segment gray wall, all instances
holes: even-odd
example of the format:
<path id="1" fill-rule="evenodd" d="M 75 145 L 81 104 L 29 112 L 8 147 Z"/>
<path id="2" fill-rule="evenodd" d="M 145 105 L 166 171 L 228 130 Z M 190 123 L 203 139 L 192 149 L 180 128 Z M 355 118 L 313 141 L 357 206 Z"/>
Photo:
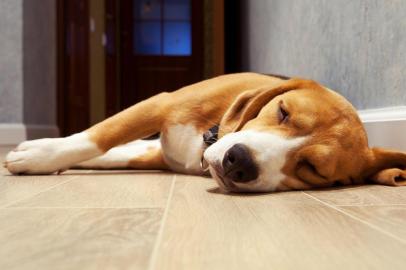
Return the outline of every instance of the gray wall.
<path id="1" fill-rule="evenodd" d="M 244 13 L 243 26 L 243 54 L 244 69 L 260 72 L 312 78 L 321 82 L 346 96 L 359 109 L 406 105 L 406 0 L 243 0 Z"/>
<path id="2" fill-rule="evenodd" d="M 23 0 L 23 51 L 24 103 L 24 123 L 29 124 L 54 125 L 56 122 L 56 22 L 56 0 Z"/>
<path id="3" fill-rule="evenodd" d="M 40 125 L 56 125 L 56 120 L 56 5 L 56 1 L 52 0 L 0 0 L 0 123 L 20 123 Z"/>
<path id="4" fill-rule="evenodd" d="M 23 97 L 22 44 L 22 0 L 0 0 L 0 123 L 21 123 L 23 119 L 23 113 L 22 109 L 23 101 Z"/>

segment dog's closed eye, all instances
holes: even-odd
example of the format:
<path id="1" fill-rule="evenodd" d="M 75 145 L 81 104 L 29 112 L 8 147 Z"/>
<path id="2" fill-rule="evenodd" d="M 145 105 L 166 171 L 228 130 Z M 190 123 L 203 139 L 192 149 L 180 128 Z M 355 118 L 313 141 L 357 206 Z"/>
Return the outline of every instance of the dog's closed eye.
<path id="1" fill-rule="evenodd" d="M 280 124 L 287 122 L 289 118 L 289 114 L 287 110 L 284 107 L 282 101 L 279 105 L 278 112 L 278 119 Z"/>

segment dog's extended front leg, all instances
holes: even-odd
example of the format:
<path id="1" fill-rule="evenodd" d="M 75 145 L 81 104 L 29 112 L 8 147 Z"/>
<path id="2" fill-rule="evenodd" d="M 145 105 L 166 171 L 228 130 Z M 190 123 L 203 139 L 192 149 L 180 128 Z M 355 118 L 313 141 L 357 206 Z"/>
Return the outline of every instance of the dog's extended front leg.
<path id="1" fill-rule="evenodd" d="M 13 174 L 48 174 L 63 170 L 81 162 L 101 155 L 114 146 L 126 143 L 130 141 L 148 136 L 160 131 L 162 125 L 169 106 L 170 94 L 166 93 L 162 93 L 139 103 L 125 110 L 82 132 L 63 138 L 48 138 L 23 142 L 7 155 L 5 163 L 5 167 Z"/>

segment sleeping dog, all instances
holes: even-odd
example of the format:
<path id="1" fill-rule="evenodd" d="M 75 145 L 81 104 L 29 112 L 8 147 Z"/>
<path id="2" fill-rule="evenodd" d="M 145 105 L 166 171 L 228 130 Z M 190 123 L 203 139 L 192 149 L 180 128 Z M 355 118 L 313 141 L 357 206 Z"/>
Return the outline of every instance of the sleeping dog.
<path id="1" fill-rule="evenodd" d="M 50 174 L 74 167 L 102 169 L 132 168 L 137 169 L 163 169 L 188 174 L 201 175 L 208 171 L 223 190 L 233 192 L 257 192 L 297 190 L 371 182 L 396 186 L 406 184 L 406 154 L 378 148 L 369 148 L 365 130 L 353 106 L 344 98 L 335 92 L 313 81 L 295 78 L 286 80 L 276 77 L 252 73 L 241 73 L 221 76 L 190 85 L 171 93 L 161 93 L 137 104 L 84 131 L 65 138 L 42 139 L 23 142 L 6 156 L 5 166 L 12 174 Z M 161 133 L 159 140 L 140 140 L 157 133 Z"/>

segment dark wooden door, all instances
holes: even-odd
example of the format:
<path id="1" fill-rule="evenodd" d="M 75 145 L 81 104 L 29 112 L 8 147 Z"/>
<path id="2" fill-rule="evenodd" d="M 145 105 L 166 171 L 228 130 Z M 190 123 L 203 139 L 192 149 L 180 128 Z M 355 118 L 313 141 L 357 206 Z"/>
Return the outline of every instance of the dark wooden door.
<path id="1" fill-rule="evenodd" d="M 88 0 L 59 0 L 58 3 L 58 123 L 62 137 L 64 136 L 79 132 L 89 127 L 89 118 L 90 113 L 89 106 L 89 5 Z"/>
<path id="2" fill-rule="evenodd" d="M 163 91 L 172 91 L 184 86 L 201 80 L 203 76 L 203 28 L 203 0 L 122 0 L 120 9 L 121 23 L 120 27 L 121 51 L 121 97 L 120 108 L 124 108 Z"/>

